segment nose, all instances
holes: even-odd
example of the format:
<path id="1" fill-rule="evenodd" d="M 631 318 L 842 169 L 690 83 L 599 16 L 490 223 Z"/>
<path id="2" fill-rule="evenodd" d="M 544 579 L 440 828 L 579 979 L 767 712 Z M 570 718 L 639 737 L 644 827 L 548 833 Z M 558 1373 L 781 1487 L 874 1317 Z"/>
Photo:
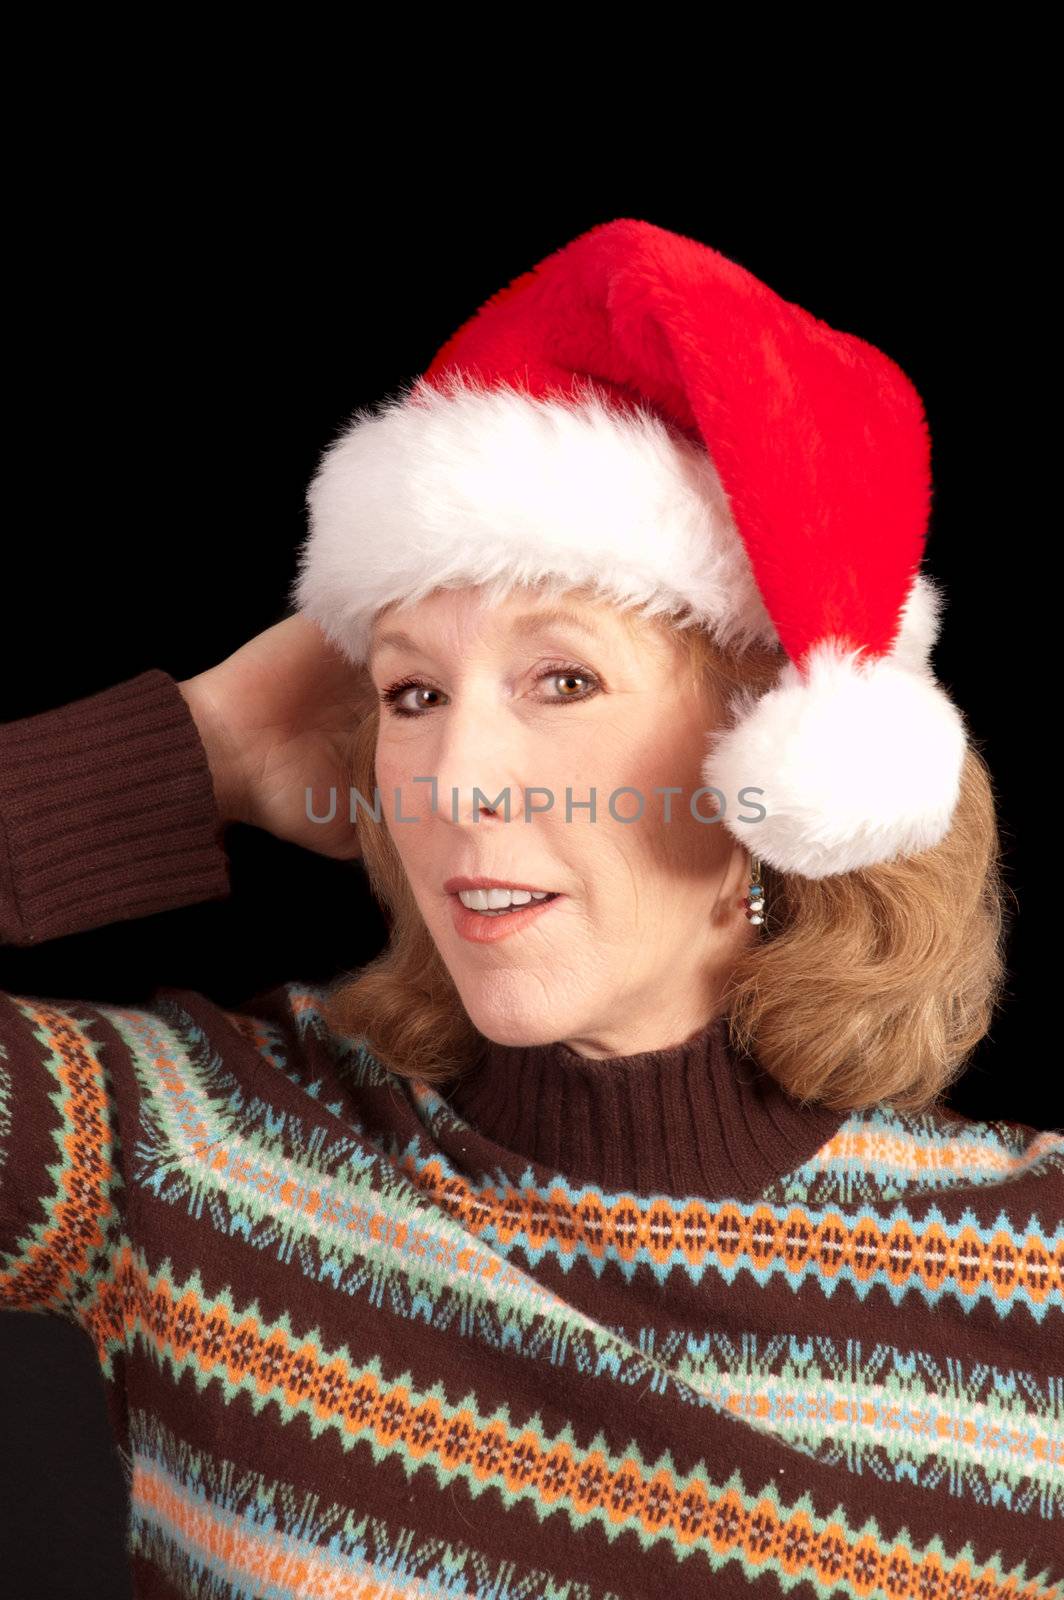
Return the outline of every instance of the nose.
<path id="1" fill-rule="evenodd" d="M 439 715 L 439 737 L 435 745 L 436 812 L 442 821 L 462 828 L 524 820 L 525 788 L 536 780 L 526 774 L 530 752 L 524 732 L 502 706 L 489 704 L 486 695 L 456 695 Z"/>

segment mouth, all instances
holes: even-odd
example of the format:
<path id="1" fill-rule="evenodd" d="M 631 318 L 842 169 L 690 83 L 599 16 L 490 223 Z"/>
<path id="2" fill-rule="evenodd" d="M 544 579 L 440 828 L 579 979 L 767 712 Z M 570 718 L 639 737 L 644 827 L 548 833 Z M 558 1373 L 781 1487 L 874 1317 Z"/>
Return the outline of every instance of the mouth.
<path id="1" fill-rule="evenodd" d="M 542 896 L 508 906 L 473 909 L 463 903 L 457 891 L 448 895 L 456 932 L 469 942 L 481 944 L 493 942 L 519 932 L 544 916 L 549 915 L 552 907 L 565 898 L 562 893 L 536 891 Z M 487 900 L 487 893 L 482 891 L 478 898 Z M 532 891 L 526 891 L 531 897 Z"/>
<path id="2" fill-rule="evenodd" d="M 445 893 L 452 894 L 460 894 L 465 892 L 482 891 L 489 893 L 494 890 L 512 892 L 521 895 L 535 895 L 538 899 L 550 892 L 538 885 L 504 880 L 498 880 L 483 876 L 470 877 L 458 876 L 447 879 L 442 886 Z"/>

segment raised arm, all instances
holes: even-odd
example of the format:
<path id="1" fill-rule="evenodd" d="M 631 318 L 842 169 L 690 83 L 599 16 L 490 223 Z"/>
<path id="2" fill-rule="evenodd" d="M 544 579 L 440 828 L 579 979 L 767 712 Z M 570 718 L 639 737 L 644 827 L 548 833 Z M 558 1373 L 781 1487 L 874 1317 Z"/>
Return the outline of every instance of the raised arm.
<path id="1" fill-rule="evenodd" d="M 182 687 L 165 671 L 154 667 L 118 685 L 52 710 L 0 725 L 0 943 L 28 946 L 71 933 L 227 895 L 231 888 L 223 835 L 225 822 L 206 749 Z"/>
<path id="2" fill-rule="evenodd" d="M 328 826 L 308 819 L 305 795 L 309 786 L 318 798 L 313 813 L 320 816 L 330 785 L 342 786 L 349 742 L 370 705 L 366 683 L 307 620 L 296 614 L 260 633 L 218 665 L 181 683 L 159 667 L 56 709 L 0 725 L 0 943 L 25 945 L 230 894 L 230 881 L 223 837 L 226 824 L 240 820 L 337 859 L 354 859 L 360 851 L 343 794 Z"/>

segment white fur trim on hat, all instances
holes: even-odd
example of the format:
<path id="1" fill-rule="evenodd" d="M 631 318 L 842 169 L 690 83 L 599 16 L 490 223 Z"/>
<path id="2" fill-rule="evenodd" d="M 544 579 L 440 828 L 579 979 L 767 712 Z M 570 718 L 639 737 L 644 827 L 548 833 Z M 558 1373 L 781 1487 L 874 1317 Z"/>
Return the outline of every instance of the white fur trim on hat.
<path id="1" fill-rule="evenodd" d="M 311 531 L 301 550 L 293 600 L 351 660 L 364 660 L 373 616 L 387 604 L 415 603 L 437 588 L 487 585 L 494 601 L 516 585 L 592 586 L 606 601 L 708 627 L 721 644 L 777 643 L 778 635 L 759 592 L 716 469 L 703 448 L 675 434 L 651 412 L 628 416 L 589 394 L 577 405 L 528 395 L 508 387 L 486 389 L 455 382 L 447 393 L 427 389 L 417 403 L 392 397 L 375 412 L 360 412 L 325 453 L 307 492 Z"/>
<path id="2" fill-rule="evenodd" d="M 940 586 L 925 573 L 919 573 L 916 578 L 902 609 L 899 632 L 889 653 L 889 658 L 913 671 L 926 673 L 930 671 L 930 656 L 939 634 L 945 601 Z"/>

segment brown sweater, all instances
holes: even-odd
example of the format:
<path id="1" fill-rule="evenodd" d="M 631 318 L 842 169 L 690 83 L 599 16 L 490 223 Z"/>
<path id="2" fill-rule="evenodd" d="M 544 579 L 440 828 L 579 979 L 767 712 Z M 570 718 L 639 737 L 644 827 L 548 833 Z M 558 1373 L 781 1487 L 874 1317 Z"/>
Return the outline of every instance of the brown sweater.
<path id="1" fill-rule="evenodd" d="M 1064 1135 L 1010 1123 L 875 1110 L 843 1117 L 794 1102 L 714 1024 L 670 1049 L 589 1062 L 559 1043 L 525 1050 L 491 1044 L 446 1093 L 398 1077 L 329 1023 L 328 990 L 295 980 L 230 1011 L 198 993 L 163 986 L 136 1008 L 0 993 L 0 1302 L 65 1316 L 87 1332 L 100 1362 L 131 1502 L 129 1554 L 138 1596 L 492 1596 L 496 1600 L 621 1600 L 790 1593 L 936 1600 L 1064 1594 Z M 230 893 L 224 837 L 200 737 L 174 680 L 157 669 L 75 704 L 0 727 L 0 939 L 21 945 Z"/>

